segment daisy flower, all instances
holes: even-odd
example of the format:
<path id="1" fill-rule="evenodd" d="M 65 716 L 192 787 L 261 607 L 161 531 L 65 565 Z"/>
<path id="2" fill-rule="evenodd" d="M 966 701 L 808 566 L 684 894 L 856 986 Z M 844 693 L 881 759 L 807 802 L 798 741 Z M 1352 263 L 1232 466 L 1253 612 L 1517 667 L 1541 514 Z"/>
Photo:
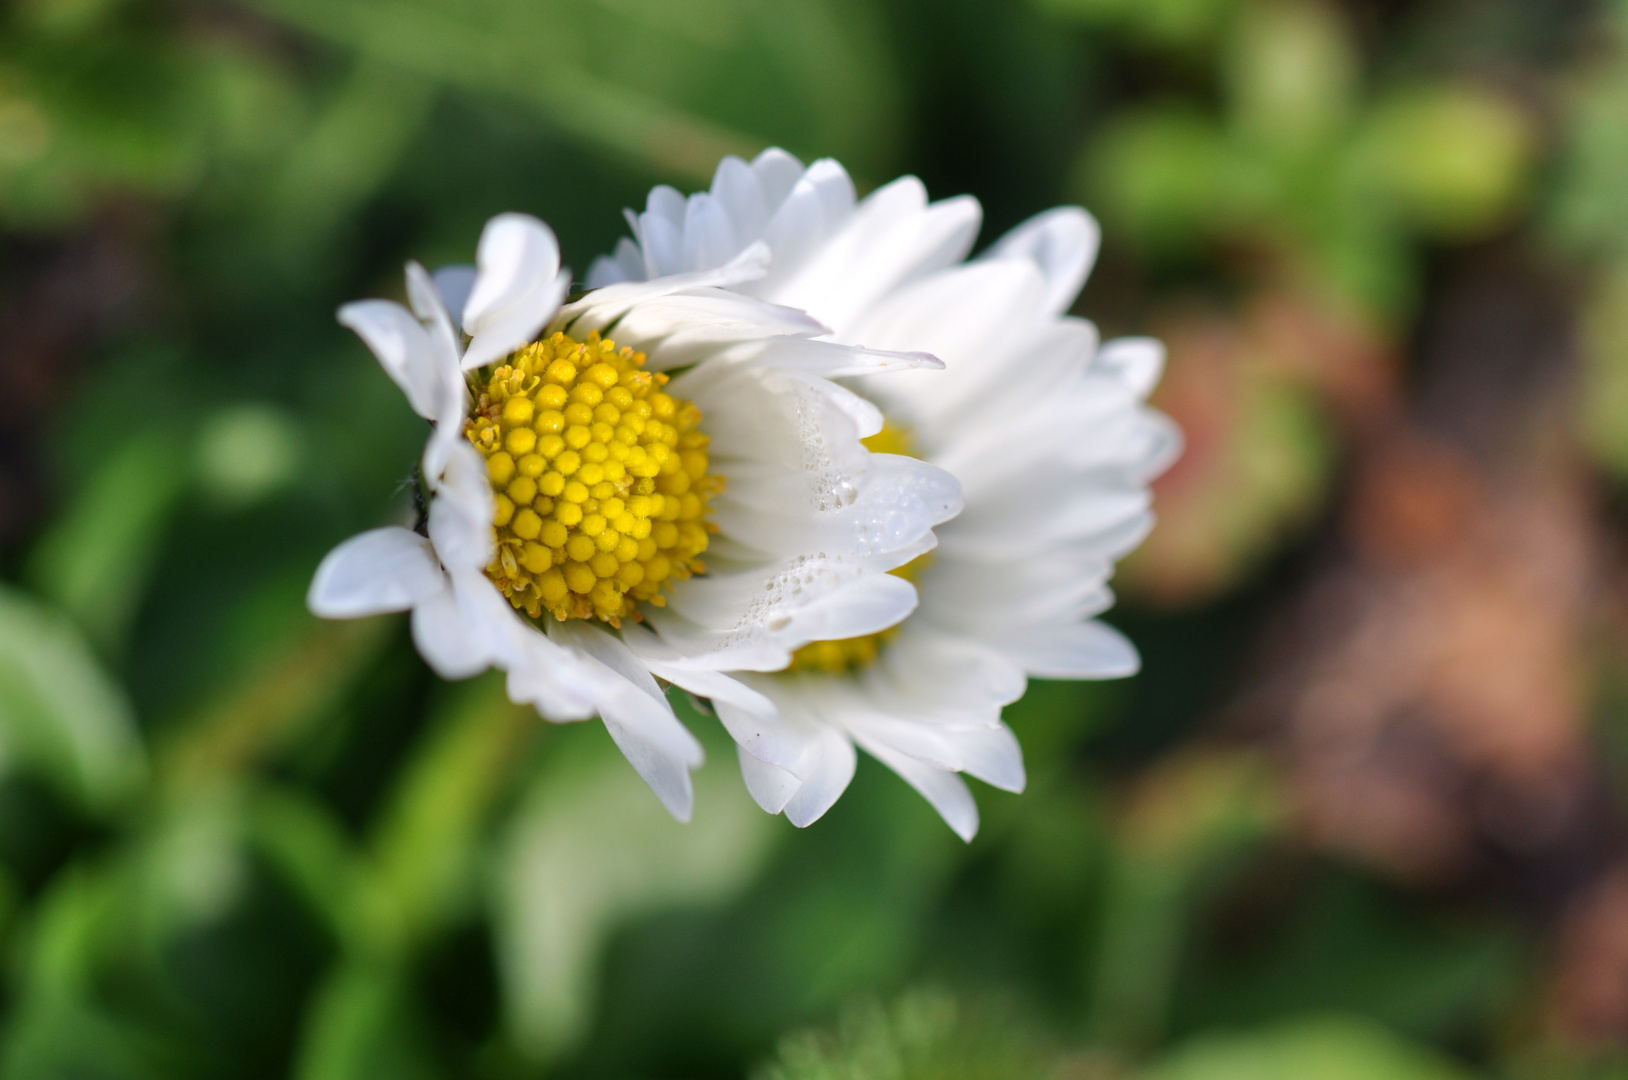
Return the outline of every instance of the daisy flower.
<path id="1" fill-rule="evenodd" d="M 594 290 L 570 304 L 555 236 L 535 218 L 506 213 L 488 223 L 478 244 L 476 268 L 407 269 L 409 308 L 377 299 L 344 306 L 338 318 L 360 336 L 432 429 L 418 468 L 428 507 L 419 528 L 378 528 L 341 543 L 318 567 L 307 598 L 313 613 L 334 619 L 410 610 L 414 643 L 433 669 L 450 680 L 500 668 L 511 698 L 559 722 L 600 716 L 624 753 L 675 817 L 687 820 L 693 799 L 689 773 L 702 762 L 701 746 L 674 716 L 660 682 L 672 683 L 743 716 L 772 717 L 772 702 L 726 673 L 778 670 L 808 641 L 881 631 L 915 607 L 915 592 L 890 572 L 933 546 L 932 527 L 960 509 L 958 485 L 944 471 L 911 457 L 871 453 L 860 443 L 884 424 L 875 406 L 830 378 L 942 365 L 929 355 L 845 346 L 804 313 L 732 291 L 768 271 L 768 245 L 748 244 L 707 270 Z"/>
<path id="2" fill-rule="evenodd" d="M 666 186 L 653 190 L 644 213 L 628 213 L 633 235 L 590 271 L 590 284 L 648 280 L 720 266 L 757 243 L 771 249 L 768 272 L 730 287 L 753 298 L 802 310 L 831 329 L 827 341 L 884 350 L 923 350 L 946 361 L 946 371 L 846 381 L 887 419 L 869 446 L 933 462 L 960 479 L 966 509 L 937 530 L 938 547 L 894 571 L 920 591 L 920 605 L 903 623 L 880 633 L 830 636 L 804 647 L 781 672 L 742 677 L 778 707 L 772 720 L 720 700 L 716 711 L 737 742 L 746 785 L 762 807 L 804 826 L 819 818 L 846 789 L 856 766 L 856 745 L 886 764 L 924 795 L 958 834 L 969 840 L 978 828 L 978 810 L 960 772 L 1015 792 L 1026 783 L 1021 750 L 1000 712 L 1024 693 L 1028 678 L 1112 678 L 1135 673 L 1139 658 L 1128 640 L 1094 618 L 1112 605 L 1108 576 L 1152 525 L 1148 484 L 1179 453 L 1179 432 L 1143 402 L 1163 369 L 1163 347 L 1148 338 L 1100 343 L 1092 323 L 1067 315 L 1096 256 L 1098 227 L 1082 209 L 1056 208 L 1016 228 L 975 261 L 965 261 L 981 223 L 980 205 L 967 196 L 930 204 L 918 179 L 901 178 L 859 201 L 842 166 L 828 159 L 809 166 L 772 149 L 751 162 L 724 159 L 710 191 L 685 198 Z"/>

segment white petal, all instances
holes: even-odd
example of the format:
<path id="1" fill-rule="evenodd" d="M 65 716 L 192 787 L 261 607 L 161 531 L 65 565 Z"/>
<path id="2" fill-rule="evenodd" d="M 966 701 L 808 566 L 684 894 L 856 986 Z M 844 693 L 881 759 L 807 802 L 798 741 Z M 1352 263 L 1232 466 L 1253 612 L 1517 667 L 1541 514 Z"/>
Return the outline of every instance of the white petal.
<path id="1" fill-rule="evenodd" d="M 585 288 L 592 290 L 627 281 L 628 277 L 624 276 L 618 263 L 613 257 L 600 255 L 596 257 L 590 265 L 585 281 Z"/>
<path id="2" fill-rule="evenodd" d="M 680 274 L 683 268 L 682 258 L 683 240 L 681 220 L 675 221 L 662 214 L 649 211 L 636 218 L 636 234 L 639 238 L 644 257 L 645 271 L 639 280 L 656 280 Z M 651 192 L 651 202 L 664 188 L 658 188 Z M 666 188 L 676 198 L 682 199 L 676 191 Z"/>
<path id="3" fill-rule="evenodd" d="M 856 200 L 854 185 L 840 164 L 831 159 L 820 159 L 791 181 L 791 187 L 779 202 L 762 234 L 774 254 L 774 266 L 761 282 L 752 284 L 747 290 L 759 295 L 770 295 L 791 278 L 837 234 L 853 215 Z M 754 163 L 754 172 L 763 164 L 769 167 L 759 172 L 772 199 L 773 188 L 785 181 L 784 161 L 765 162 L 767 152 Z"/>
<path id="4" fill-rule="evenodd" d="M 1127 337 L 1111 340 L 1103 344 L 1092 363 L 1094 367 L 1117 378 L 1139 398 L 1145 399 L 1157 383 L 1163 371 L 1166 354 L 1164 345 L 1156 339 L 1144 337 Z"/>
<path id="5" fill-rule="evenodd" d="M 1152 500 L 1146 488 L 1132 482 L 1116 487 L 1078 482 L 1064 466 L 1050 470 L 1038 467 L 1023 478 L 1014 478 L 1005 490 L 983 493 L 971 500 L 963 513 L 939 532 L 940 546 L 945 551 L 977 558 L 1022 558 L 1070 543 L 1117 532 L 1123 525 L 1139 521 Z M 1048 487 L 1045 479 L 1056 481 Z"/>
<path id="6" fill-rule="evenodd" d="M 592 290 L 618 283 L 643 280 L 645 272 L 643 256 L 634 242 L 623 237 L 618 243 L 613 257 L 598 257 L 591 266 L 585 285 L 587 289 Z"/>
<path id="7" fill-rule="evenodd" d="M 442 589 L 421 600 L 413 609 L 411 623 L 412 635 L 419 652 L 432 669 L 445 679 L 454 680 L 470 677 L 490 667 L 492 656 L 487 627 L 471 623 L 469 610 L 461 601 L 450 579 Z"/>
<path id="8" fill-rule="evenodd" d="M 855 751 L 849 739 L 834 728 L 824 727 L 812 755 L 811 769 L 803 776 L 801 785 L 784 807 L 785 817 L 798 827 L 805 827 L 822 817 L 842 794 L 851 781 L 857 764 Z"/>
<path id="9" fill-rule="evenodd" d="M 803 164 L 794 156 L 780 148 L 772 147 L 759 153 L 750 166 L 752 172 L 760 187 L 766 208 L 771 213 L 779 207 L 790 194 L 805 172 Z"/>
<path id="10" fill-rule="evenodd" d="M 431 339 L 436 371 L 442 385 L 438 397 L 440 410 L 434 419 L 436 427 L 436 442 L 441 443 L 460 436 L 467 394 L 462 372 L 457 363 L 458 339 L 438 286 L 418 262 L 410 262 L 407 267 L 408 294 L 415 314 L 426 327 Z"/>
<path id="11" fill-rule="evenodd" d="M 1026 674 L 994 645 L 971 634 L 947 634 L 925 624 L 919 611 L 900 631 L 865 678 L 867 692 L 879 697 L 887 690 L 895 703 L 888 707 L 901 715 L 919 711 L 937 722 L 991 726 L 998 724 L 1002 707 L 1019 699 L 1026 690 Z M 926 599 L 936 590 L 936 575 L 919 590 Z M 931 576 L 939 568 L 935 565 L 927 570 Z"/>
<path id="12" fill-rule="evenodd" d="M 997 728 L 990 730 L 972 730 L 955 732 L 949 736 L 961 752 L 962 771 L 1000 789 L 1020 794 L 1027 784 L 1021 748 L 1017 738 L 1004 723 Z"/>
<path id="13" fill-rule="evenodd" d="M 614 339 L 649 355 L 648 370 L 656 371 L 694 364 L 730 345 L 767 346 L 765 339 L 783 336 L 812 337 L 825 333 L 827 328 L 800 310 L 771 304 L 736 293 L 710 287 L 672 293 L 641 301 L 620 312 L 614 326 Z M 573 334 L 603 328 L 581 320 L 570 328 Z M 608 316 L 616 313 L 607 306 L 601 312 Z M 642 286 L 624 285 L 608 289 L 638 288 Z"/>
<path id="14" fill-rule="evenodd" d="M 821 640 L 841 640 L 880 632 L 903 621 L 915 608 L 918 601 L 915 587 L 900 577 L 887 574 L 869 574 L 797 611 L 783 632 L 785 637 L 800 644 Z"/>
<path id="15" fill-rule="evenodd" d="M 956 775 L 892 750 L 882 745 L 866 743 L 865 749 L 899 775 L 924 796 L 958 836 L 969 843 L 979 828 L 979 816 L 976 804 L 965 783 Z"/>
<path id="16" fill-rule="evenodd" d="M 809 373 L 826 378 L 867 375 L 904 370 L 924 369 L 938 371 L 945 367 L 944 362 L 929 353 L 874 350 L 825 340 L 786 338 L 775 342 L 761 352 L 755 361 L 761 365 Z"/>
<path id="17" fill-rule="evenodd" d="M 600 702 L 600 713 L 613 739 L 670 813 L 680 821 L 688 821 L 693 807 L 693 787 L 688 773 L 705 761 L 700 743 L 677 719 L 646 667 L 619 639 L 597 627 L 575 620 L 565 623 L 551 622 L 550 637 L 575 647 L 620 679 L 607 686 L 607 694 Z"/>
<path id="18" fill-rule="evenodd" d="M 484 464 L 478 452 L 461 438 L 447 450 L 447 461 L 442 476 L 436 483 L 429 514 L 428 531 L 440 561 L 451 571 L 479 571 L 489 565 L 494 551 L 493 518 L 493 500 Z"/>
<path id="19" fill-rule="evenodd" d="M 772 702 L 762 694 L 708 665 L 704 659 L 684 655 L 645 626 L 633 624 L 622 627 L 621 635 L 623 642 L 653 674 L 699 697 L 710 699 L 715 703 L 726 702 L 744 712 L 772 718 L 776 711 Z"/>
<path id="20" fill-rule="evenodd" d="M 552 232 L 539 220 L 522 214 L 503 214 L 493 218 L 485 227 L 477 251 L 478 275 L 462 313 L 462 329 L 472 337 L 461 364 L 465 370 L 484 366 L 533 340 L 544 325 L 553 318 L 570 287 L 570 274 L 560 269 L 559 248 Z"/>
<path id="21" fill-rule="evenodd" d="M 308 591 L 307 604 L 312 613 L 324 618 L 348 618 L 407 610 L 445 586 L 445 576 L 434 555 L 429 540 L 401 527 L 387 527 L 359 534 L 336 547 L 321 561 Z"/>
<path id="22" fill-rule="evenodd" d="M 1086 211 L 1077 207 L 1058 207 L 1035 216 L 1007 233 L 983 257 L 987 259 L 1021 258 L 1030 260 L 1040 268 L 1046 280 L 1046 308 L 1053 314 L 1061 314 L 1071 306 L 1084 284 L 1100 247 L 1100 226 Z"/>
<path id="23" fill-rule="evenodd" d="M 1098 615 L 1112 606 L 1112 595 L 1105 584 L 1112 570 L 1111 562 L 1067 545 L 1022 559 L 970 558 L 942 551 L 918 580 L 923 601 L 915 619 L 978 637 L 983 627 L 1073 622 Z"/>
<path id="24" fill-rule="evenodd" d="M 531 705 L 546 719 L 556 723 L 586 719 L 599 714 L 599 703 L 606 695 L 607 680 L 620 677 L 605 674 L 601 666 L 587 663 L 580 654 L 549 639 L 530 624 L 520 623 L 514 638 L 515 647 L 504 663 L 507 673 L 507 693 L 512 702 Z"/>
<path id="25" fill-rule="evenodd" d="M 996 644 L 1015 661 L 1023 665 L 1031 675 L 1044 678 L 1081 679 L 1119 678 L 1135 674 L 1141 666 L 1135 647 L 1118 631 L 1100 622 L 1089 621 L 1083 623 L 1016 630 L 1003 634 Z"/>
<path id="26" fill-rule="evenodd" d="M 443 370 L 448 365 L 456 367 L 455 358 L 438 356 L 432 337 L 411 313 L 399 305 L 389 301 L 369 300 L 347 304 L 338 310 L 338 322 L 358 333 L 396 384 L 402 389 L 415 412 L 427 419 L 438 420 L 445 411 L 446 382 Z"/>
<path id="27" fill-rule="evenodd" d="M 438 350 L 443 356 L 456 353 L 456 339 L 450 315 L 437 285 L 423 266 L 415 261 L 410 261 L 406 268 L 406 279 L 409 302 L 414 314 L 438 342 Z"/>
<path id="28" fill-rule="evenodd" d="M 602 330 L 621 319 L 635 306 L 678 293 L 690 293 L 698 290 L 730 288 L 762 276 L 770 265 L 770 250 L 766 244 L 753 243 L 721 267 L 688 273 L 675 273 L 650 279 L 632 278 L 594 288 L 589 293 L 563 308 L 560 313 L 561 322 L 573 333 L 580 335 L 592 330 Z M 617 340 L 625 340 L 626 334 L 618 327 Z"/>
<path id="29" fill-rule="evenodd" d="M 744 782 L 749 792 L 761 808 L 772 814 L 780 814 L 800 788 L 802 781 L 792 773 L 757 758 L 738 745 L 737 752 Z"/>
<path id="30" fill-rule="evenodd" d="M 729 214 L 719 201 L 708 193 L 698 193 L 687 200 L 684 230 L 683 264 L 686 271 L 708 270 L 727 263 L 739 248 Z"/>
<path id="31" fill-rule="evenodd" d="M 919 180 L 908 176 L 879 189 L 860 204 L 840 234 L 828 242 L 794 277 L 767 293 L 769 299 L 803 309 L 832 328 L 840 340 L 863 340 L 851 337 L 851 329 L 879 298 L 919 277 L 959 261 L 971 246 L 982 215 L 976 200 L 965 196 L 925 206 L 925 193 Z"/>
<path id="32" fill-rule="evenodd" d="M 632 717 L 621 708 L 627 703 L 625 698 L 606 704 L 601 714 L 608 732 L 628 761 L 672 816 L 680 822 L 689 823 L 693 813 L 694 792 L 690 772 L 692 766 L 663 740 L 652 736 L 651 729 L 640 716 Z"/>
<path id="33" fill-rule="evenodd" d="M 843 338 L 879 350 L 924 350 L 944 360 L 946 372 L 908 372 L 867 380 L 860 389 L 878 399 L 903 424 L 928 425 L 962 405 L 978 412 L 974 431 L 1005 411 L 984 412 L 981 407 L 1016 378 L 1025 381 L 1025 368 L 1037 358 L 1050 371 L 1060 366 L 1051 350 L 1035 358 L 1046 315 L 1041 306 L 1044 284 L 1039 269 L 1025 260 L 968 263 L 926 276 L 874 303 L 864 317 L 848 328 Z M 1096 342 L 1094 332 L 1081 345 L 1073 364 L 1083 369 Z"/>
<path id="34" fill-rule="evenodd" d="M 727 216 L 730 223 L 732 237 L 737 240 L 737 247 L 760 236 L 768 220 L 770 207 L 761 183 L 750 165 L 732 154 L 721 160 L 715 174 L 711 188 L 711 194 L 716 204 Z"/>
<path id="35" fill-rule="evenodd" d="M 746 675 L 742 680 L 772 696 L 778 710 L 773 716 L 740 709 L 727 700 L 714 703 L 719 720 L 737 744 L 759 759 L 801 776 L 811 772 L 826 725 L 816 718 L 814 708 L 824 679 L 800 674 L 787 674 L 778 676 Z"/>

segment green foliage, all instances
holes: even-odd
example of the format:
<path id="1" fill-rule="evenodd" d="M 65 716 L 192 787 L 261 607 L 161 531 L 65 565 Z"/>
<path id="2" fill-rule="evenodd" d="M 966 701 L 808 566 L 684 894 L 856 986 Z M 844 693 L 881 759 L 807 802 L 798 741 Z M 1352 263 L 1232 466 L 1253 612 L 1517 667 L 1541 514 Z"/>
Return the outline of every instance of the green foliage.
<path id="1" fill-rule="evenodd" d="M 1300 1021 L 1275 1030 L 1244 1036 L 1216 1036 L 1194 1041 L 1145 1073 L 1147 1080 L 1295 1080 L 1312 1076 L 1324 1080 L 1466 1080 L 1468 1074 L 1438 1055 L 1415 1048 L 1370 1025 L 1333 1019 Z"/>
<path id="2" fill-rule="evenodd" d="M 1525 198 L 1536 147 L 1531 122 L 1516 103 L 1473 83 L 1441 79 L 1398 81 L 1363 96 L 1354 30 L 1332 5 L 1262 0 L 1238 6 L 1218 47 L 1219 114 L 1176 100 L 1114 117 L 1101 139 L 1087 144 L 1079 164 L 1079 192 L 1151 257 L 1191 256 L 1205 244 L 1224 243 L 1263 247 L 1312 279 L 1315 288 L 1337 294 L 1388 320 L 1404 315 L 1417 301 L 1409 245 L 1419 239 L 1471 239 L 1486 235 L 1510 219 Z"/>
<path id="3" fill-rule="evenodd" d="M 35 769 L 64 796 L 97 815 L 110 813 L 126 801 L 145 780 L 146 766 L 130 706 L 118 685 L 111 681 L 80 634 L 65 616 L 8 587 L 0 591 L 0 761 L 7 770 Z"/>
<path id="4" fill-rule="evenodd" d="M 785 1038 L 778 1051 L 777 1062 L 758 1071 L 753 1080 L 999 1080 L 1010 1077 L 1043 1075 L 1056 1056 L 1008 1010 L 989 1006 L 968 1009 L 942 991 L 916 991 L 885 1007 L 872 1002 L 847 1008 L 834 1032 L 811 1031 Z"/>
<path id="5" fill-rule="evenodd" d="M 585 1034 L 597 988 L 595 963 L 610 934 L 626 920 L 673 905 L 718 905 L 731 899 L 757 876 L 769 855 L 774 822 L 756 809 L 727 767 L 729 749 L 712 739 L 712 754 L 726 758 L 698 774 L 696 798 L 703 810 L 689 827 L 672 821 L 603 737 L 573 739 L 532 781 L 501 844 L 495 918 L 510 1019 L 520 1045 L 528 1055 L 543 1061 L 556 1056 Z"/>

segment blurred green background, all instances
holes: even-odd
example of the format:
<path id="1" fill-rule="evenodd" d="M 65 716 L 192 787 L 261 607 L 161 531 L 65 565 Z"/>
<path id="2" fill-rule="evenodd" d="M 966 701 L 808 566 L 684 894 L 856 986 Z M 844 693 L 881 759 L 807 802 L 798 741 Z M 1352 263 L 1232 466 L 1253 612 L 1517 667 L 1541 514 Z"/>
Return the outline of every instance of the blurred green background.
<path id="1" fill-rule="evenodd" d="M 1628 1074 L 1628 3 L 1544 0 L 7 0 L 0 26 L 0 1078 L 672 1078 L 780 1080 L 1603 1080 Z M 467 261 L 484 218 L 517 209 L 549 220 L 578 272 L 613 244 L 652 183 L 703 187 L 720 155 L 773 145 L 845 161 L 863 190 L 912 171 L 938 196 L 972 192 L 986 207 L 985 240 L 1050 204 L 1081 202 L 1104 222 L 1104 253 L 1078 308 L 1109 333 L 1158 333 L 1172 352 L 1157 402 L 1185 427 L 1189 453 L 1157 487 L 1160 527 L 1122 572 L 1116 620 L 1144 649 L 1144 674 L 1120 684 L 1035 684 L 1011 713 L 1032 777 L 1022 797 L 981 789 L 984 831 L 964 847 L 902 782 L 867 760 L 838 807 L 806 832 L 756 810 L 714 722 L 686 713 L 710 750 L 691 826 L 669 821 L 596 724 L 555 728 L 508 704 L 493 678 L 443 685 L 417 659 L 401 619 L 319 624 L 302 607 L 313 566 L 333 543 L 398 511 L 422 426 L 333 311 L 346 299 L 399 295 L 403 260 Z"/>

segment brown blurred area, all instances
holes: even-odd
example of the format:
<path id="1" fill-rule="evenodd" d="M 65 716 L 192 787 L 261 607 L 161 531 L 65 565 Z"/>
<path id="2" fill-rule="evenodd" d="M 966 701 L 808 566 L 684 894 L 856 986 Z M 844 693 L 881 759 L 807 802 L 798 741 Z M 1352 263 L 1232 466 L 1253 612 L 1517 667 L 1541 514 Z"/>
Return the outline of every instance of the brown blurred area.
<path id="1" fill-rule="evenodd" d="M 1283 602 L 1272 613 L 1241 688 L 1216 721 L 1226 736 L 1263 747 L 1284 769 L 1294 832 L 1307 845 L 1355 859 L 1402 883 L 1435 892 L 1493 887 L 1545 926 L 1551 954 L 1543 1024 L 1570 1043 L 1619 1046 L 1628 1036 L 1628 840 L 1590 734 L 1598 669 L 1620 667 L 1628 653 L 1628 559 L 1605 492 L 1574 436 L 1577 394 L 1576 284 L 1526 245 L 1505 239 L 1456 256 L 1443 269 L 1417 340 L 1400 366 L 1347 324 L 1276 297 L 1257 302 L 1236 320 L 1183 313 L 1165 335 L 1178 359 L 1159 403 L 1182 421 L 1190 439 L 1187 460 L 1160 484 L 1167 524 L 1131 577 L 1154 601 L 1178 602 L 1209 587 L 1230 563 L 1214 514 L 1191 510 L 1194 501 L 1217 498 L 1223 475 L 1251 476 L 1228 442 L 1239 437 L 1241 415 L 1276 382 L 1311 388 L 1345 443 L 1325 524 Z M 1252 473 L 1256 483 L 1271 484 L 1269 461 Z M 1207 517 L 1206 527 L 1184 536 L 1181 525 Z"/>
<path id="2" fill-rule="evenodd" d="M 6 235 L 0 238 L 0 376 L 0 548 L 13 549 L 56 502 L 42 487 L 43 463 L 39 452 L 48 435 L 47 425 L 76 383 L 73 365 L 113 333 L 130 331 L 143 291 L 152 292 L 155 239 L 151 212 L 130 202 L 113 202 L 76 232 L 66 235 Z"/>

